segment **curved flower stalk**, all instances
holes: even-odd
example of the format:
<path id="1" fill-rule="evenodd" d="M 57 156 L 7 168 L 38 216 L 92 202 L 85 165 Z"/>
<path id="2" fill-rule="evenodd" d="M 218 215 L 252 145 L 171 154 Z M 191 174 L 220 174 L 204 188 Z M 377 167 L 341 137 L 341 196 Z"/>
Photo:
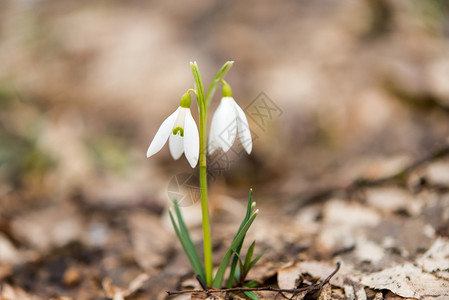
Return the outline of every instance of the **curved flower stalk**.
<path id="1" fill-rule="evenodd" d="M 223 81 L 223 96 L 219 105 L 212 119 L 208 147 L 209 154 L 213 154 L 220 147 L 225 153 L 230 149 L 236 138 L 238 131 L 239 138 L 242 145 L 248 154 L 250 154 L 252 150 L 252 139 L 247 119 L 244 112 L 236 102 L 232 96 L 232 92 L 231 87 L 227 83 Z"/>
<path id="2" fill-rule="evenodd" d="M 190 96 L 187 92 L 182 98 L 178 109 L 167 118 L 161 125 L 151 143 L 147 151 L 147 158 L 148 158 L 160 151 L 168 139 L 170 152 L 172 156 L 175 160 L 179 159 L 184 152 L 190 166 L 194 169 L 197 164 L 199 156 L 199 138 L 198 129 L 190 111 L 190 105 L 191 101 Z"/>

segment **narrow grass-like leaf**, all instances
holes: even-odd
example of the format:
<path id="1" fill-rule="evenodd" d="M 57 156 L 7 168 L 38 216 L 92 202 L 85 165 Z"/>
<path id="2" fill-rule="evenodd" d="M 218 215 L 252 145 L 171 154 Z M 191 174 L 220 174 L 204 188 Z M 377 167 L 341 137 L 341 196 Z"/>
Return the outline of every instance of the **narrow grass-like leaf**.
<path id="1" fill-rule="evenodd" d="M 180 242 L 191 264 L 194 271 L 197 275 L 201 274 L 201 273 L 195 260 L 189 251 L 184 238 L 181 233 L 177 225 L 172 212 L 173 211 L 169 210 L 169 213 L 172 224 Z"/>
<path id="2" fill-rule="evenodd" d="M 243 245 L 244 237 L 239 245 L 238 245 L 236 250 L 234 251 L 236 255 L 235 254 L 231 263 L 230 271 L 227 286 L 227 288 L 232 288 L 234 280 L 236 276 L 235 275 L 237 264 L 239 257 L 241 249 Z M 248 220 L 250 217 L 253 209 L 252 200 L 252 189 L 250 189 L 247 205 L 247 208 L 245 216 L 241 223 L 237 232 L 236 237 L 238 233 L 242 228 Z"/>
<path id="3" fill-rule="evenodd" d="M 206 96 L 205 101 L 207 109 L 208 109 L 211 101 L 220 82 L 224 77 L 228 71 L 232 66 L 234 62 L 232 61 L 228 61 L 221 67 L 214 77 L 210 85 L 209 86 Z"/>
<path id="4" fill-rule="evenodd" d="M 246 217 L 248 220 L 250 216 L 253 211 L 253 203 L 252 199 L 253 195 L 253 191 L 250 187 L 248 200 L 246 213 Z M 255 205 L 255 202 L 254 203 Z"/>
<path id="5" fill-rule="evenodd" d="M 232 255 L 239 245 L 244 238 L 248 230 L 258 214 L 258 210 L 256 210 L 245 224 L 238 233 L 236 237 L 235 237 L 223 258 L 220 264 L 214 279 L 213 282 L 213 287 L 220 288 L 223 281 L 224 274 L 228 265 Z"/>
<path id="6" fill-rule="evenodd" d="M 252 261 L 251 261 L 250 265 L 249 263 L 248 271 L 256 264 L 259 259 L 263 256 L 264 252 L 260 254 Z"/>
<path id="7" fill-rule="evenodd" d="M 238 255 L 238 254 L 241 250 L 243 243 L 240 243 L 237 248 L 234 254 L 231 264 L 229 276 L 227 286 L 227 288 L 232 288 L 235 277 L 237 264 L 238 260 L 239 260 Z"/>
<path id="8" fill-rule="evenodd" d="M 256 281 L 252 280 L 247 282 L 244 284 L 244 287 L 253 288 L 257 287 L 258 285 L 259 287 L 259 283 Z"/>
<path id="9" fill-rule="evenodd" d="M 248 249 L 247 253 L 243 267 L 244 270 L 249 270 L 249 265 L 250 265 L 254 250 L 255 245 L 255 241 L 253 241 L 253 242 Z"/>
<path id="10" fill-rule="evenodd" d="M 181 230 L 181 234 L 183 235 L 190 252 L 191 252 L 194 259 L 196 263 L 199 267 L 202 273 L 198 274 L 199 275 L 204 279 L 205 279 L 205 274 L 203 266 L 197 250 L 191 238 L 188 230 L 186 225 L 185 224 L 178 204 L 176 200 L 175 203 L 175 212 L 177 216 L 178 221 L 180 230 Z"/>
<path id="11" fill-rule="evenodd" d="M 170 218 L 176 233 L 189 260 L 195 273 L 204 279 L 205 277 L 205 272 L 197 251 L 191 239 L 187 229 L 184 223 L 178 207 L 175 201 L 175 210 L 177 207 L 177 217 L 179 224 L 179 228 L 174 218 L 172 211 L 170 209 L 169 212 Z"/>
<path id="12" fill-rule="evenodd" d="M 251 291 L 243 291 L 244 294 L 248 297 L 253 300 L 259 300 L 258 296 L 253 292 Z"/>

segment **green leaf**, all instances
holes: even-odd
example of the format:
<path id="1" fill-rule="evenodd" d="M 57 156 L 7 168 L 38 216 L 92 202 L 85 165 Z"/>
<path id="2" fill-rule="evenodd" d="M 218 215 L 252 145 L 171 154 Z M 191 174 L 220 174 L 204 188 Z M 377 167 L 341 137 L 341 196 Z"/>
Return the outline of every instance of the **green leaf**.
<path id="1" fill-rule="evenodd" d="M 195 273 L 204 279 L 205 279 L 205 272 L 198 253 L 196 248 L 191 238 L 187 228 L 183 220 L 177 201 L 173 201 L 175 202 L 175 210 L 177 218 L 179 224 L 179 228 L 173 215 L 172 211 L 170 209 L 169 212 L 170 218 L 176 233 L 190 262 Z"/>
<path id="2" fill-rule="evenodd" d="M 253 281 L 249 281 L 244 284 L 244 287 L 253 288 L 257 287 L 258 285 L 259 287 L 259 283 L 257 281 L 251 280 Z"/>
<path id="3" fill-rule="evenodd" d="M 211 101 L 219 84 L 224 77 L 228 71 L 232 66 L 234 62 L 232 61 L 227 61 L 219 70 L 214 77 L 214 78 L 209 86 L 209 88 L 206 95 L 205 101 L 207 109 L 208 109 Z"/>
<path id="4" fill-rule="evenodd" d="M 248 249 L 247 253 L 243 267 L 243 268 L 245 271 L 249 271 L 249 268 L 253 254 L 255 245 L 255 241 L 253 241 L 253 242 Z"/>
<path id="5" fill-rule="evenodd" d="M 260 254 L 252 261 L 251 262 L 249 265 L 248 271 L 249 270 L 256 264 L 259 259 L 263 256 L 264 252 L 263 252 Z"/>
<path id="6" fill-rule="evenodd" d="M 233 284 L 235 278 L 239 278 L 235 275 L 236 273 L 236 269 L 238 260 L 240 260 L 238 256 L 239 253 L 237 252 L 240 252 L 242 244 L 240 244 L 234 252 L 234 255 L 231 264 L 229 276 L 228 281 L 227 288 L 232 288 Z"/>
<path id="7" fill-rule="evenodd" d="M 249 191 L 249 195 L 247 204 L 246 217 L 248 220 L 250 216 L 253 211 L 252 202 L 253 204 L 252 200 L 253 194 L 252 187 Z"/>
<path id="8" fill-rule="evenodd" d="M 253 300 L 259 300 L 258 296 L 253 292 L 251 291 L 243 291 L 244 294 L 248 297 Z"/>
<path id="9" fill-rule="evenodd" d="M 250 218 L 238 232 L 236 236 L 233 240 L 231 244 L 223 258 L 220 264 L 212 284 L 215 288 L 220 288 L 223 280 L 224 274 L 228 265 L 232 255 L 244 238 L 249 228 L 255 219 L 258 213 L 257 209 Z"/>
<path id="10" fill-rule="evenodd" d="M 242 246 L 243 246 L 243 242 L 244 238 L 243 238 L 240 244 L 239 244 L 234 252 L 235 254 L 231 263 L 230 271 L 227 286 L 227 288 L 231 288 L 233 285 L 234 280 L 236 277 L 235 275 L 236 271 L 237 264 Z M 249 196 L 247 204 L 247 208 L 245 216 L 240 225 L 238 230 L 236 234 L 237 235 L 248 220 L 250 217 L 253 209 L 252 202 L 252 189 L 250 189 Z M 241 272 L 244 272 L 243 268 Z M 238 279 L 241 276 L 237 277 Z"/>
<path id="11" fill-rule="evenodd" d="M 239 280 L 240 276 L 241 269 L 238 265 L 235 270 L 234 280 L 235 278 L 235 280 Z M 239 261 L 240 263 L 240 260 Z"/>

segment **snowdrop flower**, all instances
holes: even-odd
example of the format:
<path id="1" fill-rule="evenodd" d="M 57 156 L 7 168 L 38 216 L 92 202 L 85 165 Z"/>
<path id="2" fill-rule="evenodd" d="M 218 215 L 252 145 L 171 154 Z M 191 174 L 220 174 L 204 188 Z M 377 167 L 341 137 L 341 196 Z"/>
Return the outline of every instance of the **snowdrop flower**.
<path id="1" fill-rule="evenodd" d="M 178 109 L 167 118 L 161 125 L 151 143 L 147 151 L 147 158 L 148 158 L 160 151 L 169 138 L 169 147 L 171 155 L 175 160 L 179 159 L 182 155 L 184 153 L 192 168 L 194 168 L 198 162 L 199 152 L 199 136 L 198 129 L 190 111 L 191 98 L 189 93 L 187 93 L 182 96 Z"/>
<path id="2" fill-rule="evenodd" d="M 223 96 L 219 105 L 212 119 L 210 131 L 208 150 L 210 154 L 214 153 L 217 148 L 222 148 L 224 152 L 228 151 L 234 142 L 238 131 L 239 138 L 242 145 L 248 154 L 250 154 L 252 150 L 252 139 L 247 119 L 243 111 L 233 98 L 231 87 L 227 83 L 223 81 Z"/>

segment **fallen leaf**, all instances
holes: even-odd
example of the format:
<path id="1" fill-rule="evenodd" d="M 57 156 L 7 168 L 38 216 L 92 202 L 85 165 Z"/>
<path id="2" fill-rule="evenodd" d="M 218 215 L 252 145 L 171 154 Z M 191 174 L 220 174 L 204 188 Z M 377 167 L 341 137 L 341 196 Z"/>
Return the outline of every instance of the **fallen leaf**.
<path id="1" fill-rule="evenodd" d="M 373 289 L 387 289 L 398 295 L 405 297 L 421 298 L 428 297 L 449 296 L 449 281 L 439 278 L 428 273 L 423 272 L 423 270 L 412 263 L 407 263 L 386 269 L 382 271 L 364 275 L 361 276 L 361 283 Z"/>
<path id="2" fill-rule="evenodd" d="M 166 261 L 167 257 L 167 253 L 171 244 L 178 242 L 175 236 L 167 232 L 161 224 L 160 218 L 145 213 L 137 212 L 129 215 L 129 220 L 134 257 L 138 264 L 146 271 L 151 271 L 156 267 L 163 265 Z"/>
<path id="3" fill-rule="evenodd" d="M 0 299 L 15 300 L 41 300 L 42 298 L 26 293 L 25 291 L 18 287 L 14 287 L 8 284 L 4 283 L 0 288 Z"/>
<path id="4" fill-rule="evenodd" d="M 332 298 L 332 292 L 331 285 L 328 283 L 323 286 L 323 287 L 318 298 L 318 300 L 331 300 Z"/>
<path id="5" fill-rule="evenodd" d="M 142 287 L 145 282 L 149 280 L 149 276 L 145 273 L 142 273 L 130 282 L 127 288 L 125 289 L 115 286 L 109 278 L 105 278 L 102 282 L 102 287 L 108 297 L 114 300 L 123 300 L 127 297 L 131 295 L 141 287 Z"/>
<path id="6" fill-rule="evenodd" d="M 54 247 L 58 248 L 64 246 L 73 241 L 77 241 L 81 240 L 84 230 L 83 220 L 78 212 L 74 208 L 69 205 L 60 204 L 37 210 L 21 215 L 12 221 L 12 230 L 15 235 L 41 252 L 46 252 Z"/>
<path id="7" fill-rule="evenodd" d="M 347 299 L 360 300 L 366 300 L 367 298 L 365 291 L 362 285 L 349 279 L 345 279 L 344 282 L 344 289 Z"/>
<path id="8" fill-rule="evenodd" d="M 446 238 L 438 238 L 433 244 L 429 250 L 421 257 L 416 262 L 422 267 L 424 271 L 431 273 L 441 278 L 449 279 L 449 240 Z"/>

